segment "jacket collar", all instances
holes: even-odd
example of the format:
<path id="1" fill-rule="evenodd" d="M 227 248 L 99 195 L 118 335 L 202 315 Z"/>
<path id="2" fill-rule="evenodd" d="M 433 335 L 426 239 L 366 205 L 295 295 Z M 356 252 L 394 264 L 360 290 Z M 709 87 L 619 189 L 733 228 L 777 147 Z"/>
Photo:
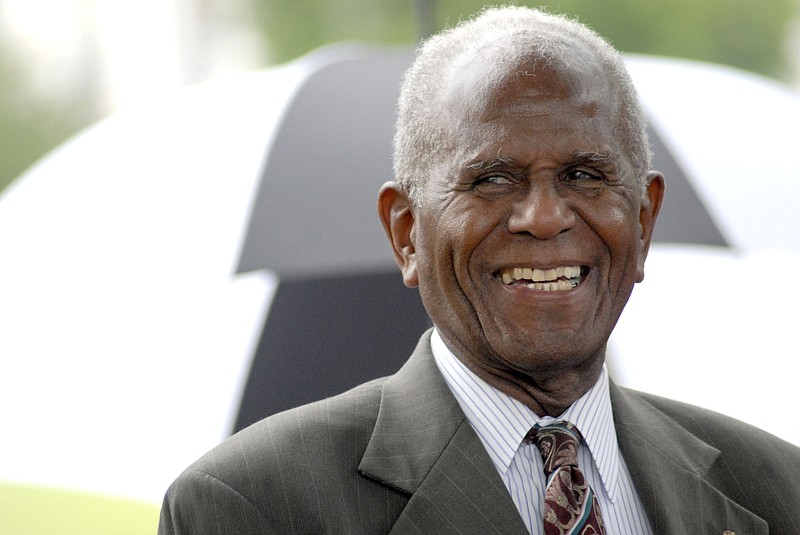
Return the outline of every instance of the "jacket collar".
<path id="1" fill-rule="evenodd" d="M 409 361 L 384 383 L 380 408 L 374 431 L 358 468 L 364 475 L 410 495 L 410 500 L 392 529 L 396 533 L 427 533 L 434 532 L 526 534 L 527 530 L 488 454 L 438 371 L 430 347 L 430 330 L 422 338 Z M 612 380 L 610 390 L 616 430 L 623 457 L 650 519 L 653 532 L 662 535 L 693 533 L 723 534 L 727 530 L 739 534 L 769 535 L 766 522 L 723 495 L 707 481 L 708 474 L 717 468 L 718 450 L 691 433 L 635 392 L 617 387 Z"/>
<path id="2" fill-rule="evenodd" d="M 392 530 L 399 533 L 417 532 L 424 533 L 441 532 L 527 534 L 526 529 L 508 492 L 483 446 L 447 387 L 436 366 L 430 348 L 430 330 L 421 339 L 413 355 L 402 369 L 384 383 L 381 403 L 375 428 L 359 467 L 360 473 L 411 495 L 410 500 Z"/>
<path id="3" fill-rule="evenodd" d="M 708 482 L 708 474 L 719 467 L 715 464 L 721 452 L 691 433 L 648 402 L 636 392 L 617 387 L 612 381 L 610 389 L 616 427 L 620 448 L 638 493 L 648 513 L 653 531 L 659 534 L 710 533 L 768 534 L 769 530 L 766 522 L 727 497 Z"/>

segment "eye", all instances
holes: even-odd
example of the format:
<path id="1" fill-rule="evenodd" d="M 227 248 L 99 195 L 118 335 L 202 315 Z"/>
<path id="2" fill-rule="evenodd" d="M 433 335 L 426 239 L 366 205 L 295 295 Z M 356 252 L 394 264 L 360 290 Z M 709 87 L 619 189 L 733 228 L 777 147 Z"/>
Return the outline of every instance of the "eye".
<path id="1" fill-rule="evenodd" d="M 484 185 L 495 185 L 499 186 L 510 185 L 514 183 L 513 179 L 507 176 L 503 175 L 496 174 L 494 175 L 490 175 L 479 178 L 476 182 L 476 186 Z"/>
<path id="2" fill-rule="evenodd" d="M 477 178 L 473 184 L 473 188 L 476 193 L 485 198 L 495 198 L 509 193 L 515 190 L 516 186 L 520 183 L 520 180 L 509 174 L 496 173 L 482 176 Z"/>
<path id="3" fill-rule="evenodd" d="M 596 181 L 603 181 L 605 177 L 600 173 L 595 171 L 591 171 L 581 168 L 576 169 L 570 169 L 565 174 L 565 180 L 569 182 L 581 184 Z"/>
<path id="4" fill-rule="evenodd" d="M 520 182 L 515 177 L 506 173 L 495 173 L 490 175 L 485 175 L 477 178 L 473 184 L 474 190 L 481 195 L 486 196 L 495 196 L 507 193 L 513 189 Z"/>

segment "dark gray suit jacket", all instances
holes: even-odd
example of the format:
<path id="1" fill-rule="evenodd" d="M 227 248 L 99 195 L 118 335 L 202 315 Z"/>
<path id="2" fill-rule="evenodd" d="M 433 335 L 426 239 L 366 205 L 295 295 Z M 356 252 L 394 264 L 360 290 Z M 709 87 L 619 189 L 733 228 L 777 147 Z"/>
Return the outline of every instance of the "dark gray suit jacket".
<path id="1" fill-rule="evenodd" d="M 528 532 L 486 451 L 443 380 L 432 357 L 428 331 L 405 366 L 393 376 L 367 383 L 339 396 L 272 416 L 234 435 L 187 469 L 168 490 L 162 511 L 159 534 L 284 534 L 307 533 L 524 534 Z M 800 534 L 800 449 L 745 424 L 702 409 L 611 385 L 611 396 L 619 442 L 636 487 L 647 510 L 655 534 L 720 535 L 728 529 L 739 535 L 772 534 Z"/>

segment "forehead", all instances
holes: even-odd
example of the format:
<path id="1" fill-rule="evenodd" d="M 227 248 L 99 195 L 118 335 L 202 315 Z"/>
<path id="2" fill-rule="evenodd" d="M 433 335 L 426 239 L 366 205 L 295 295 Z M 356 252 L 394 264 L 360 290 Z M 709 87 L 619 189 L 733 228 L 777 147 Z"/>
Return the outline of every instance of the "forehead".
<path id="1" fill-rule="evenodd" d="M 612 152 L 621 151 L 624 144 L 618 133 L 618 104 L 610 83 L 598 62 L 579 49 L 570 61 L 556 61 L 535 57 L 524 57 L 518 60 L 505 59 L 494 49 L 479 51 L 459 64 L 442 94 L 443 116 L 440 126 L 452 145 L 449 155 L 464 154 L 482 147 L 489 149 L 501 144 L 504 152 L 512 144 L 533 144 L 555 148 L 555 144 L 574 145 L 565 150 L 592 150 L 613 148 Z"/>
<path id="2" fill-rule="evenodd" d="M 448 82 L 442 94 L 442 104 L 448 118 L 470 121 L 480 120 L 507 112 L 531 113 L 537 104 L 551 100 L 570 101 L 583 111 L 592 115 L 603 114 L 611 119 L 617 115 L 618 103 L 609 79 L 600 62 L 590 51 L 577 47 L 559 55 L 551 53 L 551 57 L 543 57 L 538 53 L 507 53 L 498 42 L 464 54 L 453 64 Z"/>

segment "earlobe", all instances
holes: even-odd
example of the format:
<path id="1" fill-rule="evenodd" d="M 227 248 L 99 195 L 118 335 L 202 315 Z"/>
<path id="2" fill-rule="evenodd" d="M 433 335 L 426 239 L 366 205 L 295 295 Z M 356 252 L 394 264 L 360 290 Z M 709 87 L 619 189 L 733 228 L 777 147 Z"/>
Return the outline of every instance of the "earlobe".
<path id="1" fill-rule="evenodd" d="M 406 191 L 394 182 L 390 181 L 383 185 L 380 190 L 378 200 L 378 213 L 390 243 L 396 262 L 402 273 L 404 284 L 408 287 L 416 287 L 418 283 L 416 266 L 415 243 L 415 218 L 411 203 Z"/>
<path id="2" fill-rule="evenodd" d="M 639 221 L 640 227 L 640 252 L 637 267 L 637 273 L 636 282 L 641 282 L 644 278 L 644 264 L 648 253 L 652 238 L 653 231 L 663 198 L 665 189 L 665 181 L 663 175 L 657 171 L 650 171 L 647 176 L 645 194 L 640 207 Z"/>

